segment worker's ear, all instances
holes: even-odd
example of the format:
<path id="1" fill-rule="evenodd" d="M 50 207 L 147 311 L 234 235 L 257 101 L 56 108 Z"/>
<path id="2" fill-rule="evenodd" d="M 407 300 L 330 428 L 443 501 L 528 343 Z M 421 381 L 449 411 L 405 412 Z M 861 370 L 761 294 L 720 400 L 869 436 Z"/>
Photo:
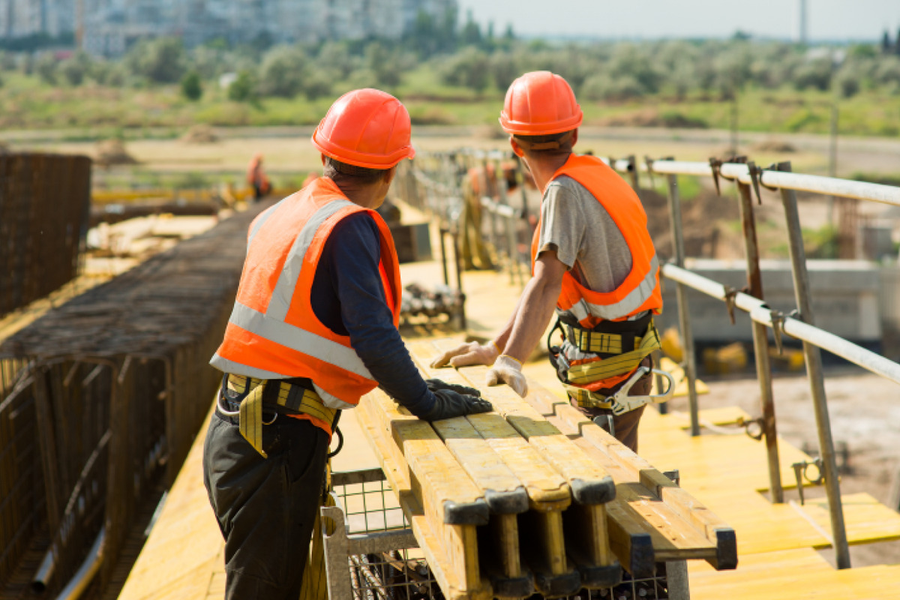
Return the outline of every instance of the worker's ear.
<path id="1" fill-rule="evenodd" d="M 395 176 L 397 169 L 396 165 L 385 171 L 383 182 L 389 187 Z"/>
<path id="2" fill-rule="evenodd" d="M 576 144 L 578 140 L 578 128 L 577 128 L 573 130 L 572 139 L 572 146 L 574 147 Z"/>
<path id="3" fill-rule="evenodd" d="M 521 158 L 524 157 L 524 152 L 520 145 L 517 142 L 514 137 L 515 136 L 510 135 L 509 140 L 513 151 L 515 155 Z"/>
<path id="4" fill-rule="evenodd" d="M 326 157 L 324 154 L 325 153 L 320 153 L 321 161 L 321 162 L 323 166 L 325 165 Z"/>

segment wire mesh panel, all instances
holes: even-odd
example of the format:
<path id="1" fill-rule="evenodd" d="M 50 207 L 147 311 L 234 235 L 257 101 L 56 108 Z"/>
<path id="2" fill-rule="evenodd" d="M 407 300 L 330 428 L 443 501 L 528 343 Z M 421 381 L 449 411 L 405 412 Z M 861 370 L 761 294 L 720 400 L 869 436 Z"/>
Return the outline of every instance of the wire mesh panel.
<path id="1" fill-rule="evenodd" d="M 326 560 L 328 572 L 330 599 L 351 598 L 355 600 L 440 600 L 444 598 L 422 552 L 418 548 L 402 510 L 380 469 L 333 474 L 333 497 L 337 505 L 322 512 L 333 521 L 333 532 L 326 536 Z"/>

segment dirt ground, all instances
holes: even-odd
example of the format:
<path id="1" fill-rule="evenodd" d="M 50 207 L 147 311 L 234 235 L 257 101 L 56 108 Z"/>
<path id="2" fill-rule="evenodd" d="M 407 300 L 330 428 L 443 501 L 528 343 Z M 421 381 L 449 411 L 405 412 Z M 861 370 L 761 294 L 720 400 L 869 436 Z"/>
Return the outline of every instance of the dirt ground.
<path id="1" fill-rule="evenodd" d="M 825 384 L 831 426 L 841 478 L 841 494 L 865 492 L 897 511 L 900 495 L 900 388 L 894 383 L 854 367 L 840 367 L 827 370 Z M 787 442 L 815 457 L 818 453 L 817 430 L 808 379 L 802 374 L 776 375 L 773 384 L 778 434 Z M 710 386 L 710 393 L 699 397 L 700 409 L 730 406 L 739 406 L 754 417 L 761 415 L 759 385 L 755 377 L 746 376 L 739 378 L 702 378 Z M 851 562 L 854 567 L 876 564 L 900 564 L 900 541 L 851 547 Z M 687 399 L 679 398 L 670 403 L 670 410 L 688 412 Z M 807 488 L 806 497 L 825 497 L 824 488 Z M 825 557 L 833 561 L 833 551 L 822 551 Z M 786 498 L 798 499 L 796 492 L 786 493 Z"/>

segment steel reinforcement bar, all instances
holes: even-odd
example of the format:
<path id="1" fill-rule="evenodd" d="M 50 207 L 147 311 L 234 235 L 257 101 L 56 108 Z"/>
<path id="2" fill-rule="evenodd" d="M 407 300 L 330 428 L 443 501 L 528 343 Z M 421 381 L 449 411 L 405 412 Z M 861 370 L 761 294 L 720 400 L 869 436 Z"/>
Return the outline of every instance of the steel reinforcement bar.
<path id="1" fill-rule="evenodd" d="M 50 593 L 60 590 L 81 565 L 86 550 L 104 527 L 104 559 L 98 570 L 102 586 L 109 582 L 117 559 L 142 504 L 155 500 L 154 491 L 173 482 L 199 430 L 221 377 L 207 362 L 220 342 L 231 310 L 245 255 L 247 227 L 254 216 L 271 203 L 261 203 L 222 222 L 208 232 L 188 240 L 56 308 L 0 344 L 0 365 L 22 365 L 0 399 L 0 493 L 4 500 L 0 509 L 15 516 L 16 522 L 28 525 L 15 531 L 0 526 L 0 564 L 14 564 L 39 528 L 48 529 L 55 559 L 52 577 L 42 583 Z M 0 572 L 0 596 L 5 578 Z"/>
<path id="2" fill-rule="evenodd" d="M 74 278 L 78 272 L 80 250 L 87 231 L 90 199 L 91 159 L 85 156 L 25 153 L 21 154 L 0 154 L 0 238 L 3 242 L 0 246 L 0 316 L 46 296 Z"/>

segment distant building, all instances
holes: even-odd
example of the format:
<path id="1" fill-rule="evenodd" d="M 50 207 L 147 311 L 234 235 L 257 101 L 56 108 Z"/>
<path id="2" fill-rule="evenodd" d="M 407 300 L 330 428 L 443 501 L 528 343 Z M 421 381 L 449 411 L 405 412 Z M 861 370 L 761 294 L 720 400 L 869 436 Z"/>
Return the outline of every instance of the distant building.
<path id="1" fill-rule="evenodd" d="M 41 34 L 55 37 L 72 32 L 74 28 L 74 0 L 0 0 L 0 39 L 7 39 L 24 38 Z"/>
<path id="2" fill-rule="evenodd" d="M 373 37 L 399 38 L 413 27 L 421 10 L 438 20 L 451 11 L 456 14 L 457 0 L 81 0 L 83 4 L 83 48 L 93 55 L 121 56 L 137 39 L 164 36 L 179 36 L 189 48 L 220 37 L 232 43 L 245 43 L 264 38 L 276 43 L 306 42 Z M 75 0 L 0 0 L 0 38 L 22 37 L 33 32 L 65 29 L 72 32 L 75 28 Z"/>

